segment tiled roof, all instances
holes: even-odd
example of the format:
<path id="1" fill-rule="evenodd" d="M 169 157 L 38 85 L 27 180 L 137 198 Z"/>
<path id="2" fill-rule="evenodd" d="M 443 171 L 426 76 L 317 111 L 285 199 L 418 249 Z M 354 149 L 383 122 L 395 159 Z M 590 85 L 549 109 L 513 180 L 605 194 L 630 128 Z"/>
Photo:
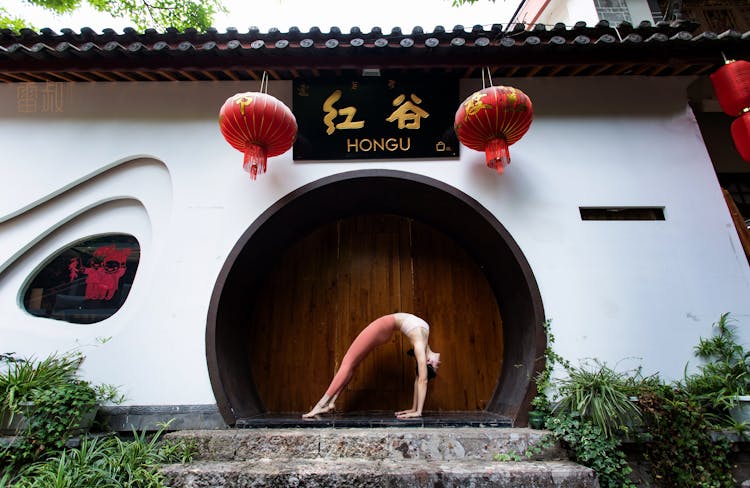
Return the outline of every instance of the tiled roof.
<path id="1" fill-rule="evenodd" d="M 46 28 L 38 32 L 26 29 L 18 33 L 0 29 L 0 81 L 7 83 L 37 81 L 146 81 L 257 80 L 265 70 L 274 79 L 289 79 L 301 77 L 336 77 L 360 74 L 364 68 L 376 68 L 386 72 L 450 73 L 459 77 L 477 76 L 486 65 L 495 77 L 529 77 L 623 75 L 671 76 L 704 74 L 718 68 L 725 57 L 750 58 L 750 32 L 696 33 L 698 25 L 688 21 L 612 25 L 602 20 L 593 27 L 581 22 L 572 27 L 535 25 L 528 29 L 519 23 L 506 30 L 501 25 L 445 28 L 438 26 L 428 33 L 418 26 L 408 33 L 396 28 L 387 33 L 376 27 L 365 33 L 355 26 L 347 34 L 334 26 L 326 33 L 315 27 L 305 33 L 294 27 L 285 32 L 274 29 L 264 32 L 252 27 L 245 33 L 229 27 L 224 33 L 211 28 L 206 34 L 190 29 L 183 32 L 172 29 L 161 32 L 151 29 L 141 33 L 129 28 L 120 33 L 108 28 L 100 33 L 84 27 L 79 33 L 65 28 L 59 33 Z"/>

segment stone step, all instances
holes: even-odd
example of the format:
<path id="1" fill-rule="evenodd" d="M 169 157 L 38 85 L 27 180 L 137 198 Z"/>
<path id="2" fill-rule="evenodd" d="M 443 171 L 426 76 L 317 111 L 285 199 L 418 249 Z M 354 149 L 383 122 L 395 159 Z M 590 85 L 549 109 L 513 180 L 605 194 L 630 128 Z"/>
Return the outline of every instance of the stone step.
<path id="1" fill-rule="evenodd" d="M 445 428 L 388 428 L 286 429 L 247 429 L 188 431 L 178 431 L 167 434 L 166 439 L 190 441 L 196 448 L 195 461 L 251 461 L 263 458 L 307 460 L 353 458 L 364 460 L 423 460 L 430 461 L 475 460 L 493 461 L 495 454 L 523 453 L 532 446 L 539 445 L 547 432 L 523 428 L 477 428 L 467 427 Z M 533 458 L 541 460 L 565 459 L 565 452 L 556 445 L 545 449 Z"/>
<path id="2" fill-rule="evenodd" d="M 492 487 L 496 488 L 515 487 L 552 488 L 600 488 L 593 470 L 568 461 L 544 461 L 504 462 L 470 459 L 444 461 L 420 459 L 401 460 L 389 459 L 373 460 L 349 458 L 345 459 L 297 459 L 261 458 L 253 461 L 214 462 L 196 462 L 184 465 L 168 465 L 161 468 L 167 485 L 174 488 L 223 488 L 259 486 L 268 487 L 362 487 L 418 488 L 425 487 Z"/>

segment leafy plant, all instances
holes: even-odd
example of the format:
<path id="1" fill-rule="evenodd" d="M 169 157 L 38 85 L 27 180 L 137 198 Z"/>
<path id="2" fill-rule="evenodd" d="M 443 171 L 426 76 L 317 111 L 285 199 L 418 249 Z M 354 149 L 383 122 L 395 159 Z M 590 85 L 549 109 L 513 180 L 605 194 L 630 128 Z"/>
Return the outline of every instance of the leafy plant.
<path id="1" fill-rule="evenodd" d="M 551 321 L 547 320 L 542 325 L 547 340 L 546 345 L 544 358 L 545 362 L 543 368 L 535 377 L 535 383 L 537 392 L 531 403 L 532 408 L 537 411 L 542 412 L 545 416 L 550 414 L 552 410 L 550 399 L 552 387 L 552 374 L 557 364 L 566 369 L 570 367 L 570 363 L 557 353 L 553 347 L 555 338 L 551 330 Z"/>
<path id="2" fill-rule="evenodd" d="M 576 414 L 564 414 L 549 418 L 546 425 L 553 435 L 570 453 L 571 459 L 585 466 L 592 468 L 596 472 L 601 488 L 634 488 L 635 486 L 629 476 L 633 472 L 622 450 L 620 440 L 607 436 L 601 428 L 590 421 L 582 418 Z"/>
<path id="3" fill-rule="evenodd" d="M 156 468 L 161 464 L 190 461 L 195 450 L 193 445 L 183 442 L 165 442 L 160 438 L 169 425 L 165 424 L 153 435 L 134 432 L 132 440 L 126 441 L 117 436 L 94 438 L 83 438 L 79 447 L 64 450 L 42 461 L 27 465 L 15 476 L 15 488 L 77 487 L 137 487 L 160 488 L 165 487 L 163 478 Z"/>
<path id="4" fill-rule="evenodd" d="M 53 354 L 42 360 L 18 358 L 13 354 L 3 354 L 2 359 L 6 364 L 5 370 L 0 373 L 0 411 L 5 410 L 14 413 L 20 413 L 20 403 L 31 401 L 36 392 L 62 385 L 74 380 L 83 358 L 80 353 L 70 353 L 62 355 Z"/>
<path id="5" fill-rule="evenodd" d="M 746 351 L 744 347 L 738 343 L 735 328 L 730 322 L 729 313 L 721 314 L 719 320 L 712 325 L 715 333 L 712 337 L 700 339 L 694 350 L 695 355 L 706 362 L 699 367 L 699 373 L 686 377 L 686 387 L 690 393 L 696 396 L 704 403 L 722 411 L 726 411 L 737 403 L 739 395 L 747 395 L 750 390 L 750 351 Z"/>
<path id="6" fill-rule="evenodd" d="M 689 487 L 705 488 L 734 487 L 735 483 L 731 473 L 731 464 L 727 458 L 731 447 L 726 439 L 712 439 L 711 434 L 712 421 L 699 400 L 678 385 L 664 385 L 649 392 L 644 392 L 638 399 L 646 418 L 647 429 L 651 439 L 646 445 L 646 458 L 650 461 L 653 474 L 659 485 L 668 488 Z"/>
<path id="7" fill-rule="evenodd" d="M 553 410 L 556 415 L 562 414 L 576 416 L 589 421 L 600 429 L 606 437 L 611 438 L 616 434 L 627 431 L 641 421 L 641 414 L 639 408 L 630 398 L 633 389 L 627 375 L 610 368 L 604 363 L 597 360 L 584 362 L 580 367 L 567 367 L 568 376 L 560 380 L 558 389 L 560 400 Z"/>
<path id="8" fill-rule="evenodd" d="M 80 430 L 82 417 L 90 415 L 101 401 L 118 401 L 122 399 L 115 387 L 108 385 L 95 385 L 76 377 L 84 356 L 79 352 L 72 352 L 61 355 L 54 354 L 40 361 L 32 359 L 21 359 L 9 354 L 2 356 L 7 367 L 0 375 L 0 411 L 5 410 L 14 415 L 24 414 L 27 426 L 19 431 L 15 441 L 9 446 L 0 451 L 0 465 L 7 465 L 14 469 L 63 449 L 68 439 Z"/>

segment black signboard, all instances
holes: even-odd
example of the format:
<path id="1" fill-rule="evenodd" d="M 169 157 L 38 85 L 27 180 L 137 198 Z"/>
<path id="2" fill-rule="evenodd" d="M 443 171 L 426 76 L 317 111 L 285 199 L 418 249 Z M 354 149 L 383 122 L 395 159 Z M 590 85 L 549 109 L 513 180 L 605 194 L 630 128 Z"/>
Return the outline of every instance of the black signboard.
<path id="1" fill-rule="evenodd" d="M 458 106 L 458 83 L 456 79 L 430 79 L 414 80 L 379 77 L 345 81 L 294 80 L 293 110 L 299 129 L 293 153 L 294 160 L 387 159 L 416 158 L 455 158 L 458 154 L 458 142 L 453 129 L 454 116 Z"/>

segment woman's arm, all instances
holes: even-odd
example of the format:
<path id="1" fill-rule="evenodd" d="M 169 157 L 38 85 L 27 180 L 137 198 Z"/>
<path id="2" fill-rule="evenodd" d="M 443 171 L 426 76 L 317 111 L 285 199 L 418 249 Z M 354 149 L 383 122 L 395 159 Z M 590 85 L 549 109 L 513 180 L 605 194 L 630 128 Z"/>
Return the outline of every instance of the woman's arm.
<path id="1" fill-rule="evenodd" d="M 395 414 L 397 417 L 404 414 L 409 413 L 415 412 L 417 410 L 418 400 L 418 378 L 415 378 L 414 386 L 413 391 L 413 401 L 412 406 L 410 409 L 397 412 Z"/>
<path id="2" fill-rule="evenodd" d="M 417 362 L 418 377 L 415 383 L 415 396 L 416 404 L 413 411 L 397 414 L 397 418 L 403 419 L 408 418 L 421 417 L 427 390 L 427 385 L 428 381 L 427 374 L 426 353 L 424 344 L 419 348 L 415 343 L 415 355 Z"/>

